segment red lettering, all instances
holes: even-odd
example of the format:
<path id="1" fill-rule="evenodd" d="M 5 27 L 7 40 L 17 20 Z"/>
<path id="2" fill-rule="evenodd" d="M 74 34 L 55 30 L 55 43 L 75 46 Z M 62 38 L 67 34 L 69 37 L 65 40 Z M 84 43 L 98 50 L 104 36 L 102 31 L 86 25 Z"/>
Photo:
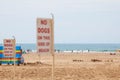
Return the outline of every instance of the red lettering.
<path id="1" fill-rule="evenodd" d="M 9 51 L 4 51 L 4 53 L 9 53 Z"/>
<path id="2" fill-rule="evenodd" d="M 7 43 L 10 43 L 12 41 L 10 40 L 6 40 Z"/>
<path id="3" fill-rule="evenodd" d="M 13 53 L 11 50 L 10 53 Z"/>
<path id="4" fill-rule="evenodd" d="M 46 42 L 46 46 L 49 46 L 51 44 L 48 42 Z"/>
<path id="5" fill-rule="evenodd" d="M 45 43 L 44 42 L 40 42 L 39 41 L 38 46 L 45 46 Z"/>
<path id="6" fill-rule="evenodd" d="M 12 54 L 3 54 L 6 56 L 12 56 Z"/>
<path id="7" fill-rule="evenodd" d="M 47 20 L 41 20 L 41 24 L 43 25 L 47 25 Z"/>
<path id="8" fill-rule="evenodd" d="M 42 38 L 42 36 L 38 36 L 38 40 L 41 40 Z"/>
<path id="9" fill-rule="evenodd" d="M 4 46 L 8 46 L 12 47 L 14 45 L 10 44 L 4 44 Z"/>
<path id="10" fill-rule="evenodd" d="M 49 49 L 39 49 L 39 52 L 49 52 Z"/>
<path id="11" fill-rule="evenodd" d="M 8 48 L 8 50 L 13 50 L 13 48 Z"/>
<path id="12" fill-rule="evenodd" d="M 4 48 L 4 50 L 7 50 L 7 48 Z"/>
<path id="13" fill-rule="evenodd" d="M 38 28 L 38 33 L 50 33 L 50 32 L 49 28 Z"/>
<path id="14" fill-rule="evenodd" d="M 50 40 L 50 36 L 43 36 L 45 40 Z"/>

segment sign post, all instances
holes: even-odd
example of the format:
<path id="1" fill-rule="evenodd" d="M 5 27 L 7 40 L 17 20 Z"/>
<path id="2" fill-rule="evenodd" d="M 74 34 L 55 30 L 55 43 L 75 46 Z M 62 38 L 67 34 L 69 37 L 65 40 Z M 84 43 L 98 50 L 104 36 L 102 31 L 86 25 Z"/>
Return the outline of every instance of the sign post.
<path id="1" fill-rule="evenodd" d="M 15 70 L 16 58 L 16 48 L 15 44 L 16 46 L 16 41 L 14 37 L 13 42 L 13 49 L 14 61 L 14 80 L 16 80 L 15 77 Z"/>
<path id="2" fill-rule="evenodd" d="M 51 27 L 52 23 L 51 25 L 52 20 L 50 19 L 38 18 L 37 21 L 37 52 L 41 54 L 46 53 L 51 53 L 51 45 L 52 47 L 51 40 L 52 40 L 51 35 L 51 30 L 52 32 Z"/>
<path id="3" fill-rule="evenodd" d="M 51 27 L 52 31 L 51 35 L 52 39 L 51 42 L 52 44 L 51 49 L 51 53 L 53 58 L 52 69 L 52 80 L 54 80 L 54 73 L 55 65 L 55 61 L 54 48 L 54 16 L 51 12 L 52 18 L 52 26 Z"/>
<path id="4" fill-rule="evenodd" d="M 15 40 L 13 39 L 4 39 L 4 56 L 8 58 L 13 57 L 15 54 Z"/>
<path id="5" fill-rule="evenodd" d="M 16 45 L 15 47 L 16 43 L 15 39 L 4 39 L 4 56 L 9 59 L 10 62 L 10 58 L 13 58 L 14 62 L 14 72 L 13 76 L 14 74 L 14 80 L 15 78 L 15 60 L 16 62 L 15 58 L 16 52 L 15 53 L 16 49 Z"/>
<path id="6" fill-rule="evenodd" d="M 52 54 L 53 58 L 52 71 L 52 80 L 54 80 L 54 30 L 53 32 L 54 26 L 53 28 L 54 23 L 53 19 L 45 18 L 37 18 L 37 53 L 39 53 L 39 55 L 42 54 L 46 53 L 51 54 Z M 53 18 L 53 15 L 52 16 Z"/>
<path id="7" fill-rule="evenodd" d="M 13 38 L 13 48 L 14 60 L 14 67 L 16 63 L 15 64 L 16 60 L 16 41 L 14 35 Z"/>

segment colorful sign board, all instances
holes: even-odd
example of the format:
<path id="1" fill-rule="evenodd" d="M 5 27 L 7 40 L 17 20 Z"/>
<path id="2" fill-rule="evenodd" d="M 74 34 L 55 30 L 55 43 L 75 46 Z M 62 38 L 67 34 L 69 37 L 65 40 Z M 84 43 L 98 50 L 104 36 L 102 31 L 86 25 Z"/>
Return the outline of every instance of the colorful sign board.
<path id="1" fill-rule="evenodd" d="M 4 56 L 7 57 L 13 57 L 15 54 L 15 40 L 13 39 L 4 39 Z"/>
<path id="2" fill-rule="evenodd" d="M 37 52 L 40 53 L 51 53 L 51 46 L 53 46 L 52 41 L 52 19 L 51 19 L 37 18 Z"/>

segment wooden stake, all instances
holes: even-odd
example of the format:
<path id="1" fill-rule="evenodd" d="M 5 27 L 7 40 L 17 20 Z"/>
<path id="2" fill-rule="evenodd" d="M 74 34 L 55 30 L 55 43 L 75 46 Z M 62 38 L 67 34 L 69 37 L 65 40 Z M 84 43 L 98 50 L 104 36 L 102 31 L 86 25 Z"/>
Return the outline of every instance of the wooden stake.
<path id="1" fill-rule="evenodd" d="M 15 37 L 12 42 L 13 42 L 13 50 L 14 62 L 14 68 L 13 66 L 14 74 L 14 80 L 16 80 L 15 77 L 15 64 L 16 52 L 16 42 Z"/>
<path id="2" fill-rule="evenodd" d="M 54 80 L 54 72 L 55 66 L 55 62 L 54 49 L 54 16 L 51 12 L 52 17 L 52 21 L 51 32 L 51 40 L 52 38 L 51 43 L 51 51 L 52 49 L 51 53 L 53 58 L 51 59 L 53 59 L 52 68 L 52 80 Z"/>
<path id="3" fill-rule="evenodd" d="M 39 52 L 38 54 L 39 58 L 38 67 L 38 71 L 39 73 L 40 71 L 40 66 L 39 65 L 41 60 L 41 56 Z M 41 75 L 38 73 L 38 77 Z"/>

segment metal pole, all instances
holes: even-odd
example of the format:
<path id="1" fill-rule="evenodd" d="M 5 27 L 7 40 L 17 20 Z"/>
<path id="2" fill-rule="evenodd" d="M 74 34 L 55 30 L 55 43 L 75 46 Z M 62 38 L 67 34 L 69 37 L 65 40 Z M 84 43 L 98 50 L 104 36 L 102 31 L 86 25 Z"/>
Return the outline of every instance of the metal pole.
<path id="1" fill-rule="evenodd" d="M 55 62 L 54 49 L 54 16 L 51 12 L 52 19 L 52 23 L 51 32 L 51 40 L 52 38 L 51 42 L 51 46 L 52 44 L 51 49 L 52 51 L 51 52 L 53 61 L 52 66 L 52 80 L 54 80 L 54 72 L 55 66 Z"/>

